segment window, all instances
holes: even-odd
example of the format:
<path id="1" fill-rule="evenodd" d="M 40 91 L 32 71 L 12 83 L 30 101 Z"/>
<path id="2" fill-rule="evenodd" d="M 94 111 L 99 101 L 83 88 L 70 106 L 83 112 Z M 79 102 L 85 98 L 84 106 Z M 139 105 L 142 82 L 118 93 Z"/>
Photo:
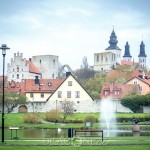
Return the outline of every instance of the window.
<path id="1" fill-rule="evenodd" d="M 81 101 L 77 101 L 78 105 L 80 102 Z"/>
<path id="2" fill-rule="evenodd" d="M 62 91 L 58 91 L 58 98 L 62 98 Z"/>
<path id="3" fill-rule="evenodd" d="M 22 74 L 22 77 L 24 77 L 24 74 Z"/>
<path id="4" fill-rule="evenodd" d="M 14 75 L 12 75 L 12 78 L 14 78 Z"/>
<path id="5" fill-rule="evenodd" d="M 108 62 L 107 56 L 106 58 L 106 62 Z"/>
<path id="6" fill-rule="evenodd" d="M 104 90 L 104 95 L 108 95 L 109 93 L 109 91 L 108 90 Z"/>
<path id="7" fill-rule="evenodd" d="M 75 91 L 75 98 L 80 98 L 80 91 Z"/>
<path id="8" fill-rule="evenodd" d="M 118 95 L 120 94 L 120 91 L 119 90 L 115 90 L 115 93 L 113 94 Z"/>
<path id="9" fill-rule="evenodd" d="M 52 77 L 54 80 L 55 75 L 53 72 Z"/>
<path id="10" fill-rule="evenodd" d="M 137 80 L 133 80 L 133 84 L 138 84 L 138 81 Z"/>
<path id="11" fill-rule="evenodd" d="M 30 93 L 30 98 L 33 98 L 33 93 Z"/>
<path id="12" fill-rule="evenodd" d="M 17 72 L 19 72 L 19 67 L 17 67 Z"/>
<path id="13" fill-rule="evenodd" d="M 67 91 L 67 98 L 71 98 L 71 91 Z"/>
<path id="14" fill-rule="evenodd" d="M 97 62 L 99 62 L 99 55 L 97 55 Z"/>
<path id="15" fill-rule="evenodd" d="M 103 61 L 103 54 L 101 57 L 101 61 Z"/>
<path id="16" fill-rule="evenodd" d="M 72 81 L 68 81 L 68 86 L 72 86 Z"/>
<path id="17" fill-rule="evenodd" d="M 17 79 L 19 79 L 19 74 L 17 74 Z"/>
<path id="18" fill-rule="evenodd" d="M 40 65 L 42 61 L 40 59 Z"/>
<path id="19" fill-rule="evenodd" d="M 44 93 L 41 93 L 41 98 L 44 98 Z"/>
<path id="20" fill-rule="evenodd" d="M 140 92 L 144 91 L 143 90 L 141 85 L 139 88 Z"/>

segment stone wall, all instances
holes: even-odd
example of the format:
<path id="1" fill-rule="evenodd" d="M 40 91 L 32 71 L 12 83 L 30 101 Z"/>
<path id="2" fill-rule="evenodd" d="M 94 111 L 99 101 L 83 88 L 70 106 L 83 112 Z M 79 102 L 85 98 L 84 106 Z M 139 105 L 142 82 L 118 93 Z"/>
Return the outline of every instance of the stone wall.
<path id="1" fill-rule="evenodd" d="M 47 112 L 53 109 L 60 109 L 61 104 L 60 102 L 52 101 L 48 101 L 46 102 L 33 102 L 35 103 L 30 102 L 27 104 L 26 105 L 28 112 Z M 77 102 L 74 106 L 74 112 L 76 113 L 80 112 L 81 113 L 92 113 L 101 112 L 101 101 L 81 101 L 78 105 Z M 114 112 L 122 112 L 131 113 L 133 112 L 129 109 L 121 105 L 122 104 L 118 101 L 113 101 L 113 104 Z M 13 113 L 17 113 L 19 109 L 19 106 L 14 109 Z M 147 111 L 148 113 L 148 108 L 145 108 L 145 112 Z"/>

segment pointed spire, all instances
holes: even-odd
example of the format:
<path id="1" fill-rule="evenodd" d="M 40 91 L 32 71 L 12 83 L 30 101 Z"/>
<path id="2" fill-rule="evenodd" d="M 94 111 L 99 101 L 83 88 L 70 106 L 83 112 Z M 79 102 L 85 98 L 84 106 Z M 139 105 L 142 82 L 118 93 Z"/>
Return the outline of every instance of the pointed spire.
<path id="1" fill-rule="evenodd" d="M 138 57 L 147 57 L 147 55 L 145 53 L 145 45 L 143 41 L 142 40 L 140 47 L 140 55 L 139 53 Z"/>
<path id="2" fill-rule="evenodd" d="M 132 57 L 130 54 L 130 47 L 127 41 L 125 47 L 125 52 L 123 57 Z"/>
<path id="3" fill-rule="evenodd" d="M 111 34 L 109 42 L 110 46 L 104 50 L 110 50 L 114 49 L 117 50 L 121 50 L 117 45 L 118 42 L 117 37 L 114 31 L 114 27 L 113 30 Z"/>

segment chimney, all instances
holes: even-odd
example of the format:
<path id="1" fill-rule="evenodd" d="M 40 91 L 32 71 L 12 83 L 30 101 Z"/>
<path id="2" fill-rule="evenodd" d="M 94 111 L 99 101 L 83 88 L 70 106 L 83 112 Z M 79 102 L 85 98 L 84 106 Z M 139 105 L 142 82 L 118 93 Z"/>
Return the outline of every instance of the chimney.
<path id="1" fill-rule="evenodd" d="M 71 72 L 66 72 L 66 78 L 71 75 Z"/>
<path id="2" fill-rule="evenodd" d="M 38 76 L 35 76 L 35 84 L 39 84 L 39 80 Z"/>

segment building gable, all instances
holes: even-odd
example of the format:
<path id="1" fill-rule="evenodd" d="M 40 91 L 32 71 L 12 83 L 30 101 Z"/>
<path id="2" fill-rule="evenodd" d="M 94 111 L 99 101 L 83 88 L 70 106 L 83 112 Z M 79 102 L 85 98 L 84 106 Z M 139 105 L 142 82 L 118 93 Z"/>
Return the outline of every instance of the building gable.
<path id="1" fill-rule="evenodd" d="M 73 100 L 77 99 L 75 100 L 87 100 L 85 99 L 90 100 L 88 99 L 92 100 L 93 100 L 92 98 L 88 93 L 82 86 L 75 78 L 73 75 L 69 75 L 61 84 L 55 91 L 48 99 L 49 100 L 63 100 L 68 99 Z"/>

